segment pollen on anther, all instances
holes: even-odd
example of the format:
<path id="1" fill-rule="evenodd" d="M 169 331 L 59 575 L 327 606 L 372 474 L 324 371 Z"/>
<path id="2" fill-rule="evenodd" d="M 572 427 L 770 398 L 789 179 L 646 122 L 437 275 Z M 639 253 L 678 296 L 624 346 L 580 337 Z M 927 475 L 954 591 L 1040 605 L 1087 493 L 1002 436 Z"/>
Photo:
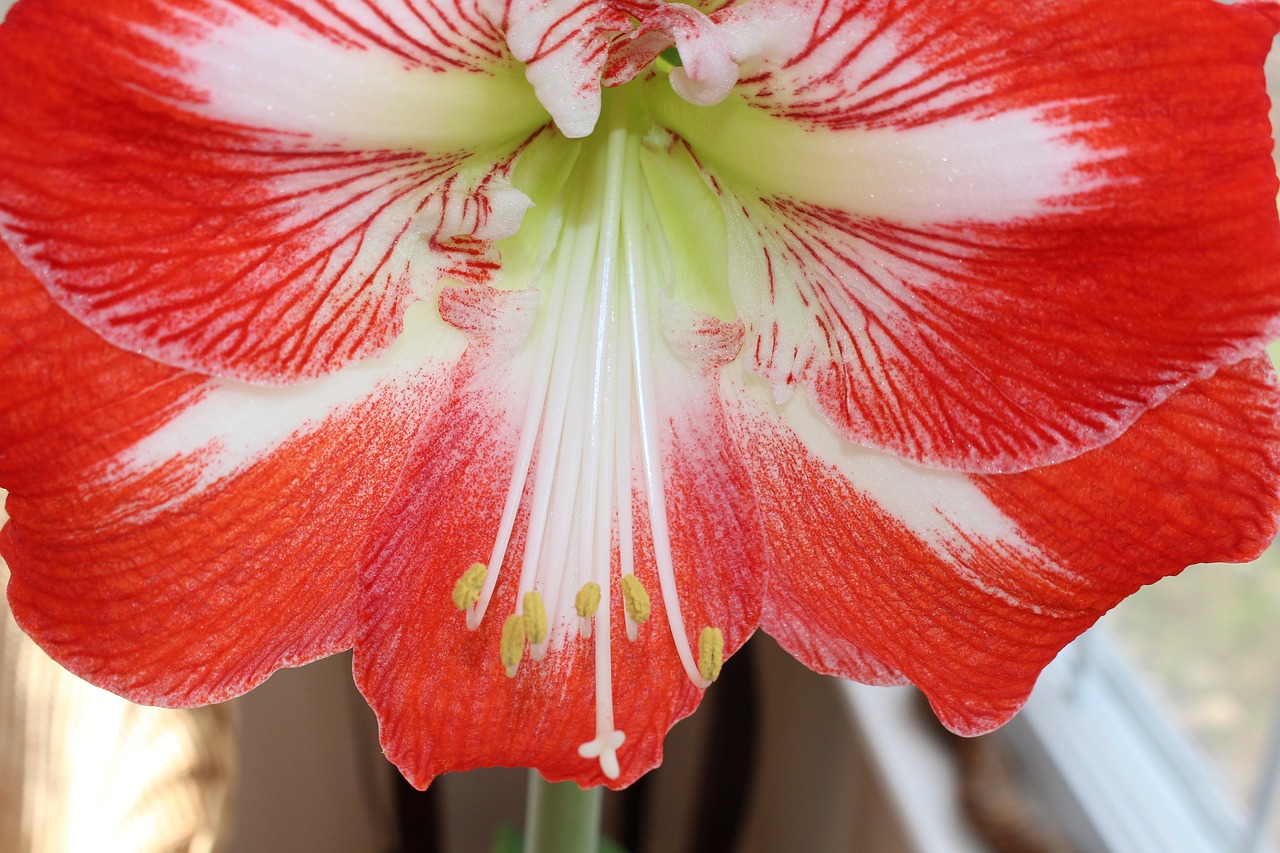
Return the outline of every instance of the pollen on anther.
<path id="1" fill-rule="evenodd" d="M 621 577 L 621 586 L 625 609 L 628 615 L 636 624 L 640 624 L 649 618 L 651 611 L 651 604 L 649 596 L 643 585 L 634 574 L 626 574 Z"/>
<path id="2" fill-rule="evenodd" d="M 715 681 L 720 673 L 723 665 L 724 643 L 723 633 L 719 628 L 711 627 L 704 627 L 700 634 L 698 644 L 698 650 L 699 654 L 698 665 L 699 674 L 707 681 Z"/>
<path id="3" fill-rule="evenodd" d="M 544 643 L 548 636 L 548 620 L 544 604 L 540 593 L 536 590 L 530 590 L 523 596 L 523 610 L 524 628 L 530 644 Z"/>
<path id="4" fill-rule="evenodd" d="M 513 614 L 506 619 L 503 626 L 500 644 L 500 657 L 509 678 L 514 678 L 523 654 L 526 636 L 526 629 L 524 616 Z"/>
<path id="5" fill-rule="evenodd" d="M 477 562 L 471 565 L 456 582 L 452 595 L 453 604 L 460 610 L 465 610 L 473 606 L 479 601 L 487 573 L 487 567 L 482 563 Z"/>
<path id="6" fill-rule="evenodd" d="M 601 600 L 601 588 L 596 582 L 587 582 L 576 595 L 574 604 L 577 614 L 584 619 L 595 615 Z"/>

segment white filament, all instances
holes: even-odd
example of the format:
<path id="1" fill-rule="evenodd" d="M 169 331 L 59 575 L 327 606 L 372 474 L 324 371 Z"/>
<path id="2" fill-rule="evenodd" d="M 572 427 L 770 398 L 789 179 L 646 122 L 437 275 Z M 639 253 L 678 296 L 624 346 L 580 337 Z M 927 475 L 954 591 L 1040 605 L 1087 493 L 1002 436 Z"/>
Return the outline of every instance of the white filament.
<path id="1" fill-rule="evenodd" d="M 556 335 L 544 335 L 540 341 L 532 374 L 531 385 L 503 512 L 494 545 L 487 565 L 489 569 L 478 601 L 467 613 L 467 627 L 473 631 L 478 628 L 485 614 L 503 564 L 528 475 L 550 382 L 557 340 Z M 549 295 L 548 318 L 557 318 L 562 314 L 567 295 L 567 288 L 552 288 Z M 552 274 L 557 281 L 567 281 L 574 256 L 572 252 L 559 253 Z M 572 240 L 574 235 L 570 233 L 567 237 Z"/>
<path id="2" fill-rule="evenodd" d="M 696 684 L 705 688 L 686 635 L 676 586 L 664 490 L 651 339 L 660 332 L 649 313 L 651 263 L 646 262 L 645 221 L 639 169 L 639 135 L 628 131 L 625 102 L 616 101 L 610 111 L 603 149 L 584 150 L 576 191 L 565 194 L 569 205 L 551 267 L 546 313 L 540 317 L 541 331 L 510 482 L 481 597 L 468 614 L 468 627 L 478 627 L 492 597 L 530 481 L 527 525 L 514 610 L 521 614 L 524 594 L 534 588 L 542 593 L 551 633 L 530 649 L 533 659 L 542 659 L 554 637 L 565 638 L 561 617 L 569 597 L 589 580 L 599 585 L 603 599 L 595 614 L 578 620 L 579 633 L 594 640 L 596 736 L 579 747 L 580 756 L 597 759 L 606 778 L 617 779 L 621 771 L 616 754 L 626 735 L 615 727 L 612 685 L 611 622 L 620 597 L 611 583 L 615 522 L 621 574 L 635 573 L 632 432 L 637 431 L 644 469 L 638 484 L 644 489 L 658 580 L 671 634 L 686 674 Z M 639 627 L 625 615 L 626 634 L 634 641 Z"/>
<path id="3" fill-rule="evenodd" d="M 637 403 L 644 476 L 655 562 L 663 601 L 672 638 L 687 675 L 695 685 L 705 688 L 711 683 L 702 678 L 690 648 L 680 608 L 672 557 L 659 444 L 655 392 L 648 367 L 653 359 L 649 338 L 652 328 L 648 316 L 644 284 L 650 271 L 645 268 L 642 250 L 643 234 L 637 234 L 641 221 L 636 209 L 641 199 L 630 198 L 628 207 L 634 215 L 627 218 L 630 226 L 625 232 L 624 245 L 628 263 L 627 272 Z"/>

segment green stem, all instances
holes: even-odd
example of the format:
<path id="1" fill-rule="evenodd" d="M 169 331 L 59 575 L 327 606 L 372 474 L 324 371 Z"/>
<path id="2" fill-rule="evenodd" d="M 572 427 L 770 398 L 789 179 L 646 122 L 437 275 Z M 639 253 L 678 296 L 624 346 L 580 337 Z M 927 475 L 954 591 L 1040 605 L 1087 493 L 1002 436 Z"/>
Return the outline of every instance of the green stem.
<path id="1" fill-rule="evenodd" d="M 574 782 L 548 783 L 534 770 L 529 770 L 524 853 L 598 853 L 600 846 L 600 833 L 602 802 L 602 788 L 583 790 Z"/>

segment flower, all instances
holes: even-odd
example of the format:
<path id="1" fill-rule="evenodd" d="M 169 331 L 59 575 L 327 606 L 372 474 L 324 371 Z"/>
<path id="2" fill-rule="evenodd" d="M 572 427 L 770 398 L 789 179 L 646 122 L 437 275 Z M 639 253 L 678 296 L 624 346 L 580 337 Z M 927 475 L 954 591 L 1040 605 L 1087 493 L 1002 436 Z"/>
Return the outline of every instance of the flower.
<path id="1" fill-rule="evenodd" d="M 219 701 L 250 689 L 274 671 L 354 646 L 356 682 L 379 716 L 384 750 L 418 786 L 445 771 L 498 763 L 535 766 L 550 778 L 621 787 L 657 763 L 666 729 L 693 710 L 719 666 L 759 625 L 811 668 L 876 683 L 916 682 L 951 729 L 984 732 L 1014 714 L 1055 652 L 1129 592 L 1195 561 L 1251 558 L 1275 535 L 1280 471 L 1276 381 L 1260 350 L 1280 327 L 1280 230 L 1261 67 L 1280 17 L 1273 4 L 1169 0 L 1014 2 L 748 0 L 718 7 L 637 0 L 21 0 L 0 30 L 0 304 L 3 315 L 0 483 L 12 490 L 2 549 L 14 572 L 9 597 L 22 626 L 71 671 L 138 702 L 180 706 Z"/>

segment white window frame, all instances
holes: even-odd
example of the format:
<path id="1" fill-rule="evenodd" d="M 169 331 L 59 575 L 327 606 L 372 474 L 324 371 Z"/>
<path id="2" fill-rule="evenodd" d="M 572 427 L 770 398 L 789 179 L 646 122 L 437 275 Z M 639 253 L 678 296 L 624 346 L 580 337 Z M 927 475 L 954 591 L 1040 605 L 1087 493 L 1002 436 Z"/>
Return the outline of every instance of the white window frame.
<path id="1" fill-rule="evenodd" d="M 1094 630 L 1066 649 L 1044 673 L 1027 707 L 996 735 L 1017 755 L 1030 797 L 1036 798 L 1081 853 L 1279 853 L 1263 834 L 1280 785 L 1280 703 L 1267 748 L 1258 760 L 1264 770 L 1251 819 L 1232 797 L 1206 758 L 1143 685 L 1141 676 L 1104 631 Z M 958 770 L 942 739 L 924 725 L 914 688 L 878 688 L 844 681 L 842 685 L 851 724 L 862 736 L 911 850 L 917 853 L 986 853 L 989 849 L 969 825 L 960 807 Z"/>
<path id="2" fill-rule="evenodd" d="M 1143 685 L 1142 679 L 1104 631 L 1094 630 L 1065 650 L 1045 672 L 1025 710 L 1002 732 L 1025 762 L 1032 785 L 1081 850 L 1102 853 L 1277 853 L 1263 837 L 1270 805 L 1275 801 L 1274 782 L 1261 784 L 1252 820 L 1229 794 L 1207 760 Z M 1265 777 L 1273 778 L 1280 758 L 1280 735 L 1273 730 L 1268 755 L 1259 756 Z"/>

